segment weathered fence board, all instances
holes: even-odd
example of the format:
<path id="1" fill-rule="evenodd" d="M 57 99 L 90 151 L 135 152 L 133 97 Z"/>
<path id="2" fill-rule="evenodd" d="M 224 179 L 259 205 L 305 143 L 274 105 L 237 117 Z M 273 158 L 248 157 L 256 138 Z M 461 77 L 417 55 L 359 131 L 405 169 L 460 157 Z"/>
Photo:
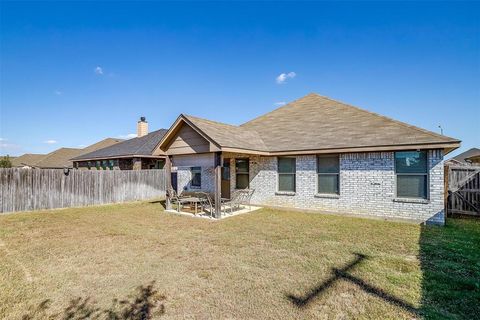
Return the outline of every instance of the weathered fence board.
<path id="1" fill-rule="evenodd" d="M 473 215 L 480 217 L 480 166 L 448 166 L 448 191 L 447 210 L 447 214 L 456 214 L 454 213 Z"/>
<path id="2" fill-rule="evenodd" d="M 70 170 L 67 176 L 62 169 L 26 169 L 12 168 L 10 169 L 0 169 L 0 212 L 11 212 L 58 208 L 75 207 L 151 199 L 165 196 L 165 170 L 120 170 L 102 171 Z"/>

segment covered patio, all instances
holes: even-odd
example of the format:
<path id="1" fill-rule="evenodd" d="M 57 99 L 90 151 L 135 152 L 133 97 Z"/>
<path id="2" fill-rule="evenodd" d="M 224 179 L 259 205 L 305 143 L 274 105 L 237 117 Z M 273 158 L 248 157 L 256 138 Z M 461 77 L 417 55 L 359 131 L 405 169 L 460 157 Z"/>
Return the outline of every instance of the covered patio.
<path id="1" fill-rule="evenodd" d="M 252 199 L 257 191 L 249 186 L 252 177 L 250 164 L 252 157 L 259 156 L 254 154 L 248 149 L 225 148 L 226 141 L 222 141 L 220 136 L 229 137 L 234 136 L 245 144 L 258 143 L 253 136 L 249 136 L 248 133 L 233 126 L 210 122 L 210 121 L 181 114 L 157 146 L 154 154 L 162 154 L 167 156 L 165 167 L 167 174 L 167 196 L 166 207 L 167 211 L 217 219 L 253 211 L 260 207 L 252 206 Z M 220 137 L 215 134 L 212 129 L 216 130 Z"/>
<path id="2" fill-rule="evenodd" d="M 239 198 L 243 195 L 235 193 L 231 199 L 223 198 L 221 200 L 220 207 L 218 213 L 216 207 L 212 201 L 210 195 L 202 192 L 189 193 L 182 196 L 176 195 L 174 190 L 169 193 L 167 200 L 167 212 L 194 217 L 212 219 L 222 219 L 238 215 L 252 212 L 262 208 L 260 207 L 250 205 L 247 199 L 243 200 Z"/>

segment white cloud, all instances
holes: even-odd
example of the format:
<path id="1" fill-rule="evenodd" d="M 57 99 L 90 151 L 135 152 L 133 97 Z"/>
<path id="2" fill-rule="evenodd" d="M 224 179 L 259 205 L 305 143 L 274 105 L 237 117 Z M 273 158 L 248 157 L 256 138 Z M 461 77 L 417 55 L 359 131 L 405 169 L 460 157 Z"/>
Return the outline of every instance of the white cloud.
<path id="1" fill-rule="evenodd" d="M 136 138 L 137 136 L 137 134 L 133 133 L 128 133 L 130 134 L 120 135 L 119 134 L 118 138 L 123 139 L 129 139 Z"/>
<path id="2" fill-rule="evenodd" d="M 286 104 L 286 102 L 282 101 L 278 102 L 275 102 L 274 105 L 277 106 L 282 106 Z"/>
<path id="3" fill-rule="evenodd" d="M 290 72 L 288 73 L 282 73 L 278 76 L 276 77 L 276 81 L 278 84 L 282 84 L 286 82 L 287 79 L 292 79 L 297 76 L 295 72 Z"/>
<path id="4" fill-rule="evenodd" d="M 50 144 L 54 144 L 58 143 L 56 140 L 50 139 L 51 140 L 47 140 L 42 143 Z"/>
<path id="5" fill-rule="evenodd" d="M 104 72 L 103 71 L 102 67 L 98 66 L 94 69 L 95 74 L 99 75 L 103 75 Z"/>
<path id="6" fill-rule="evenodd" d="M 15 155 L 21 153 L 23 150 L 21 146 L 13 143 L 9 143 L 7 138 L 0 138 L 0 155 Z"/>
<path id="7" fill-rule="evenodd" d="M 59 90 L 55 90 L 54 93 L 54 94 L 58 96 L 62 95 L 63 92 Z"/>

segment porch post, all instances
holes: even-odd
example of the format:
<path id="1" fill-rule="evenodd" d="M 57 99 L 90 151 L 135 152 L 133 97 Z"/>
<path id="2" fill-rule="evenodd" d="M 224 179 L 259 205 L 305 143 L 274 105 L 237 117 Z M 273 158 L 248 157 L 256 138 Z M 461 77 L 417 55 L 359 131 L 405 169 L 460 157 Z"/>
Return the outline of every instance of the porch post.
<path id="1" fill-rule="evenodd" d="M 166 197 L 166 208 L 167 210 L 171 210 L 171 202 L 169 192 L 172 188 L 171 181 L 171 171 L 172 173 L 171 166 L 171 156 L 167 156 L 165 164 L 165 171 L 166 177 L 165 177 Z"/>
<path id="2" fill-rule="evenodd" d="M 214 156 L 215 184 L 215 214 L 216 218 L 220 218 L 221 216 L 221 152 L 216 152 Z"/>

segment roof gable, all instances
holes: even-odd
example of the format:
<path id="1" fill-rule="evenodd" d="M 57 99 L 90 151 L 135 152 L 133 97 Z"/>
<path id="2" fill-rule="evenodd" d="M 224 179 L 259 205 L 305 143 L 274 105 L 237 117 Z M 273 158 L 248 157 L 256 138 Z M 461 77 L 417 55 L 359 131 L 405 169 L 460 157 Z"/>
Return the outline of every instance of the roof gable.
<path id="1" fill-rule="evenodd" d="M 177 154 L 200 153 L 210 152 L 211 146 L 210 147 L 211 142 L 203 136 L 195 129 L 184 121 L 182 121 L 179 125 L 177 130 L 171 137 L 166 147 L 168 148 L 168 154 L 172 155 Z"/>

